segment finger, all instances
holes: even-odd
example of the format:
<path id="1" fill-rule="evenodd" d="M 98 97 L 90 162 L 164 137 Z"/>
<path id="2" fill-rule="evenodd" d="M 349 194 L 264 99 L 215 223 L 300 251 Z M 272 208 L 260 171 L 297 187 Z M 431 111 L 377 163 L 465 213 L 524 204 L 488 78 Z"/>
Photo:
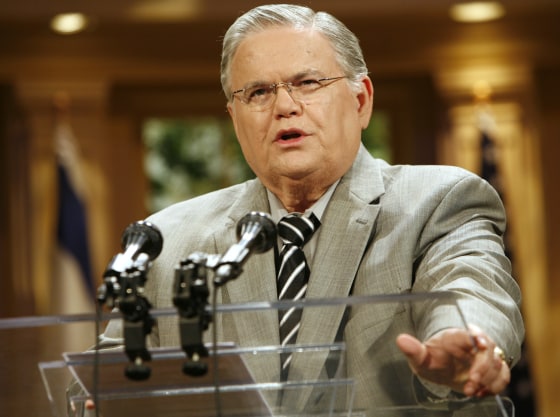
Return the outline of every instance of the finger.
<path id="1" fill-rule="evenodd" d="M 500 371 L 499 377 L 494 380 L 488 387 L 489 391 L 493 394 L 498 394 L 502 392 L 507 386 L 511 380 L 511 371 L 508 365 L 504 361 L 500 360 L 502 364 Z"/>
<path id="2" fill-rule="evenodd" d="M 504 371 L 501 377 L 495 380 L 488 386 L 482 387 L 472 395 L 480 398 L 481 397 L 500 394 L 506 387 L 510 380 L 510 371 L 508 367 L 504 364 Z"/>
<path id="3" fill-rule="evenodd" d="M 510 379 L 510 369 L 500 356 L 495 353 L 495 344 L 488 336 L 474 326 L 470 329 L 473 331 L 473 339 L 477 347 L 477 351 L 474 358 L 469 374 L 469 380 L 464 389 L 465 395 L 475 395 L 479 397 L 499 393 L 506 387 Z"/>
<path id="4" fill-rule="evenodd" d="M 490 341 L 489 342 L 485 336 L 479 336 L 475 337 L 477 348 L 471 368 L 470 377 L 474 382 L 483 382 L 484 378 L 488 378 L 488 374 L 493 377 L 499 372 L 500 364 L 493 352 L 494 350 L 494 343 Z"/>
<path id="5" fill-rule="evenodd" d="M 94 410 L 95 408 L 95 404 L 92 399 L 87 399 L 85 403 L 85 408 L 88 410 Z"/>
<path id="6" fill-rule="evenodd" d="M 477 394 L 479 396 L 494 394 L 498 394 L 504 390 L 509 383 L 511 378 L 511 372 L 508 365 L 503 360 L 503 359 L 493 354 L 493 358 L 487 372 L 483 374 L 480 383 L 481 388 Z"/>
<path id="7" fill-rule="evenodd" d="M 500 369 L 500 364 L 495 365 L 492 357 L 488 355 L 488 350 L 481 350 L 475 354 L 474 359 L 469 370 L 467 382 L 464 387 L 464 391 L 465 395 L 472 396 L 479 394 L 498 377 Z"/>
<path id="8" fill-rule="evenodd" d="M 419 340 L 412 336 L 407 334 L 402 334 L 397 337 L 396 343 L 400 350 L 406 355 L 410 365 L 413 370 L 416 372 L 426 359 L 428 353 L 426 347 Z"/>

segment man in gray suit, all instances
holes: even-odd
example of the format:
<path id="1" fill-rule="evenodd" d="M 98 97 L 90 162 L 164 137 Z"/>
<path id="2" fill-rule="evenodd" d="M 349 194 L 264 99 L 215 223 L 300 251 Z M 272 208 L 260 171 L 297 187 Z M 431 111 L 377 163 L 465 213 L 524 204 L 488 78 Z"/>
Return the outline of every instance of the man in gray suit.
<path id="1" fill-rule="evenodd" d="M 343 321 L 346 325 L 344 335 L 347 351 L 344 367 L 337 372 L 356 381 L 355 407 L 373 414 L 376 407 L 407 404 L 423 399 L 435 404 L 440 400 L 461 401 L 465 397 L 483 397 L 501 392 L 510 380 L 509 366 L 519 357 L 524 330 L 519 308 L 520 291 L 510 274 L 510 265 L 503 248 L 505 217 L 501 201 L 492 187 L 475 175 L 455 167 L 431 166 L 392 166 L 369 155 L 361 143 L 361 131 L 368 126 L 373 106 L 373 87 L 356 36 L 331 15 L 295 5 L 260 6 L 244 14 L 228 29 L 223 42 L 221 78 L 229 113 L 246 160 L 258 178 L 174 205 L 148 218 L 163 232 L 164 249 L 151 270 L 145 294 L 155 307 L 171 307 L 174 270 L 180 260 L 195 252 L 222 254 L 236 241 L 236 225 L 248 211 L 268 212 L 276 222 L 287 213 L 314 214 L 322 224 L 304 249 L 311 270 L 305 298 L 320 298 L 443 291 L 454 293 L 469 325 L 468 330 L 449 314 L 449 306 L 433 304 L 430 309 L 409 310 L 406 306 L 354 309 L 343 320 L 343 311 L 323 314 L 304 313 L 297 343 L 333 342 Z M 277 299 L 276 250 L 250 257 L 241 276 L 216 290 L 221 304 Z M 241 314 L 214 321 L 220 339 L 244 346 L 278 345 L 279 341 L 278 317 Z M 151 336 L 152 345 L 176 346 L 180 343 L 176 319 L 160 319 Z M 268 363 L 265 367 L 255 364 L 252 370 L 258 379 L 278 379 L 279 363 Z M 118 325 L 109 325 L 104 337 L 120 337 Z M 298 372 L 296 360 L 289 372 Z"/>

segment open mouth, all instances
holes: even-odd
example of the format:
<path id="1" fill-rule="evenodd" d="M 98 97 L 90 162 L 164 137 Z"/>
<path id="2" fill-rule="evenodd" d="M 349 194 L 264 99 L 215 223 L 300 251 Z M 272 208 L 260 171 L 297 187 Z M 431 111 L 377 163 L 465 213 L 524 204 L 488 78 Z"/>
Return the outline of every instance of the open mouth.
<path id="1" fill-rule="evenodd" d="M 304 136 L 303 132 L 299 130 L 284 130 L 286 131 L 279 132 L 277 138 L 277 140 L 283 141 L 287 141 L 300 138 Z"/>
<path id="2" fill-rule="evenodd" d="M 294 133 L 287 133 L 280 136 L 281 140 L 288 140 L 297 138 L 301 137 L 301 134 L 296 132 L 292 132 Z"/>

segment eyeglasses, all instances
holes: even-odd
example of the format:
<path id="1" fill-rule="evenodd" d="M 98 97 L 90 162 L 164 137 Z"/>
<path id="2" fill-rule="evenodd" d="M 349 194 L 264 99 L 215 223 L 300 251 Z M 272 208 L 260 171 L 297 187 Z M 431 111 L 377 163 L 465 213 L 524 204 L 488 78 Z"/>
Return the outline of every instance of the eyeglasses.
<path id="1" fill-rule="evenodd" d="M 299 101 L 308 99 L 321 89 L 339 80 L 348 77 L 346 76 L 333 77 L 316 79 L 310 78 L 304 78 L 300 80 L 291 82 L 280 82 L 268 85 L 257 85 L 234 91 L 231 98 L 237 97 L 240 101 L 248 106 L 252 111 L 262 111 L 267 109 L 272 106 L 275 97 L 279 88 L 284 86 L 294 101 Z"/>

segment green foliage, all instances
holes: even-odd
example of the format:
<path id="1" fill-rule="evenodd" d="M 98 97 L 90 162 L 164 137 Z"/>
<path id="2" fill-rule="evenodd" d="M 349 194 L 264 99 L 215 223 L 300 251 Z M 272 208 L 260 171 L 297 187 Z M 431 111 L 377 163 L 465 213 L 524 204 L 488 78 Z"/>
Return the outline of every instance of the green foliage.
<path id="1" fill-rule="evenodd" d="M 154 212 L 173 203 L 240 182 L 253 177 L 252 173 L 244 159 L 229 120 L 213 118 L 176 120 L 152 119 L 147 121 L 144 127 L 145 159 L 145 170 L 151 186 L 151 192 L 147 203 L 149 211 Z"/>
<path id="2" fill-rule="evenodd" d="M 378 158 L 383 159 L 388 162 L 391 162 L 390 131 L 389 116 L 385 113 L 377 111 L 378 112 L 374 112 L 368 128 L 362 132 L 362 141 L 371 154 Z"/>

